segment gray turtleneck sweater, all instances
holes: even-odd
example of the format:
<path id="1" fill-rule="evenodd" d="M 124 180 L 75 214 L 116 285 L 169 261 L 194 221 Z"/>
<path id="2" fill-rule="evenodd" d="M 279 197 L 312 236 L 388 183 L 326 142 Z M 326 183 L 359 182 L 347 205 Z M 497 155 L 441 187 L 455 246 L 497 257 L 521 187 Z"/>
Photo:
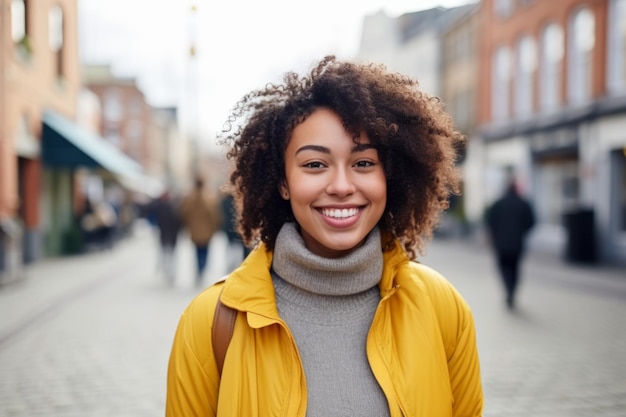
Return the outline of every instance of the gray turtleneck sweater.
<path id="1" fill-rule="evenodd" d="M 308 394 L 307 417 L 362 416 L 389 416 L 387 401 L 370 368 L 366 353 L 366 342 L 369 329 L 380 298 L 378 286 L 382 273 L 383 261 L 379 230 L 374 229 L 361 247 L 344 257 L 334 259 L 317 256 L 308 250 L 294 223 L 286 223 L 280 231 L 275 244 L 272 273 L 278 311 L 294 336 L 303 365 Z"/>

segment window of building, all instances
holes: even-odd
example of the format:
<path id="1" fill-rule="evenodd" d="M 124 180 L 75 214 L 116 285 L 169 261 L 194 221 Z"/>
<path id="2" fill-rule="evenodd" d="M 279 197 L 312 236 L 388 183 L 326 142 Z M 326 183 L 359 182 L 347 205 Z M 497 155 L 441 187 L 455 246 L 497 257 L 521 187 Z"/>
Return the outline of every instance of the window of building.
<path id="1" fill-rule="evenodd" d="M 120 132 L 118 127 L 116 126 L 107 126 L 106 128 L 105 126 L 104 138 L 109 142 L 115 146 L 118 147 L 120 146 L 121 142 Z"/>
<path id="2" fill-rule="evenodd" d="M 133 145 L 134 144 L 141 143 L 142 136 L 144 131 L 143 130 L 143 123 L 139 120 L 131 120 L 128 124 L 127 129 L 128 137 Z"/>
<path id="3" fill-rule="evenodd" d="M 529 36 L 525 36 L 520 39 L 517 48 L 516 73 L 515 88 L 515 111 L 517 116 L 521 118 L 529 117 L 533 110 L 534 86 L 534 76 L 537 65 L 537 58 L 536 45 L 534 39 Z"/>
<path id="4" fill-rule="evenodd" d="M 28 17 L 28 4 L 26 0 L 12 0 L 10 8 L 11 20 L 11 38 L 15 45 L 19 57 L 23 59 L 28 59 L 33 52 L 31 40 L 29 36 Z"/>
<path id="5" fill-rule="evenodd" d="M 593 52 L 595 45 L 595 19 L 593 14 L 588 8 L 582 8 L 575 12 L 570 21 L 570 28 L 568 42 L 569 57 L 568 68 L 568 97 L 571 104 L 583 104 L 589 101 L 592 96 Z"/>
<path id="6" fill-rule="evenodd" d="M 63 11 L 59 5 L 53 5 L 49 12 L 49 45 L 55 57 L 55 72 L 57 77 L 61 78 L 64 72 L 63 63 L 64 27 L 63 16 Z"/>
<path id="7" fill-rule="evenodd" d="M 552 23 L 546 26 L 542 33 L 541 40 L 541 52 L 540 89 L 540 101 L 541 109 L 545 112 L 551 112 L 557 109 L 561 99 L 562 62 L 564 55 L 564 41 L 563 32 L 561 28 L 558 24 Z"/>
<path id="8" fill-rule="evenodd" d="M 513 12 L 514 4 L 514 0 L 494 0 L 494 11 L 497 16 L 504 19 L 510 17 Z"/>
<path id="9" fill-rule="evenodd" d="M 143 102 L 141 98 L 137 96 L 133 96 L 130 100 L 129 105 L 129 114 L 132 115 L 136 116 L 141 114 L 142 106 Z"/>
<path id="10" fill-rule="evenodd" d="M 506 120 L 509 116 L 511 69 L 512 65 L 511 60 L 511 53 L 509 47 L 503 46 L 497 49 L 492 60 L 493 73 L 492 82 L 491 101 L 492 105 L 491 109 L 492 119 L 495 122 L 504 119 Z"/>
<path id="11" fill-rule="evenodd" d="M 11 35 L 13 42 L 17 43 L 21 41 L 27 35 L 26 28 L 26 7 L 25 0 L 12 0 L 11 5 Z"/>
<path id="12" fill-rule="evenodd" d="M 609 34 L 608 73 L 608 79 L 609 93 L 616 94 L 621 94 L 626 88 L 626 0 L 612 0 L 609 6 Z"/>
<path id="13" fill-rule="evenodd" d="M 110 88 L 105 91 L 104 95 L 103 106 L 103 110 L 105 122 L 109 122 L 111 121 L 116 122 L 122 120 L 123 112 L 122 103 L 122 99 L 120 90 L 116 88 Z"/>

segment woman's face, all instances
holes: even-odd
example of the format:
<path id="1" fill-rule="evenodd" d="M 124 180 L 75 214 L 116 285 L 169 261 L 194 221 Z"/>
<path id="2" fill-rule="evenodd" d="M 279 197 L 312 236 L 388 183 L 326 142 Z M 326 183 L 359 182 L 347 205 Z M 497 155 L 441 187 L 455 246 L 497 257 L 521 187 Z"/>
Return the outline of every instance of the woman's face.
<path id="1" fill-rule="evenodd" d="M 340 116 L 328 109 L 322 108 L 315 111 L 303 122 L 294 129 L 285 152 L 285 181 L 280 188 L 282 197 L 289 200 L 296 220 L 300 227 L 305 244 L 310 251 L 324 257 L 340 257 L 362 244 L 368 234 L 376 225 L 382 216 L 385 208 L 387 195 L 385 174 L 377 150 L 373 148 L 366 134 L 361 134 L 358 144 L 354 143 L 352 136 L 344 129 Z"/>

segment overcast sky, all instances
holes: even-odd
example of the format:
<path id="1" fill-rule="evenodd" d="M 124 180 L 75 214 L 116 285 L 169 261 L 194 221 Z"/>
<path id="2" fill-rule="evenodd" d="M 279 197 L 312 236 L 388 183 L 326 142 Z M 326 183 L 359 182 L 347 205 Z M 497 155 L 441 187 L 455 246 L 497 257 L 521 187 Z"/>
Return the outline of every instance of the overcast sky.
<path id="1" fill-rule="evenodd" d="M 475 1 L 465 0 L 230 0 L 78 0 L 81 60 L 85 63 L 111 64 L 115 75 L 136 78 L 149 103 L 155 106 L 178 106 L 181 112 L 181 124 L 186 128 L 197 126 L 202 135 L 210 141 L 221 128 L 235 102 L 248 91 L 261 87 L 267 82 L 280 80 L 281 75 L 288 70 L 307 71 L 316 60 L 331 53 L 343 58 L 353 57 L 358 49 L 363 16 L 382 10 L 392 16 L 437 6 L 451 7 Z M 197 52 L 195 59 L 189 58 L 189 46 L 194 38 Z M 195 13 L 191 11 L 194 3 L 197 7 Z"/>

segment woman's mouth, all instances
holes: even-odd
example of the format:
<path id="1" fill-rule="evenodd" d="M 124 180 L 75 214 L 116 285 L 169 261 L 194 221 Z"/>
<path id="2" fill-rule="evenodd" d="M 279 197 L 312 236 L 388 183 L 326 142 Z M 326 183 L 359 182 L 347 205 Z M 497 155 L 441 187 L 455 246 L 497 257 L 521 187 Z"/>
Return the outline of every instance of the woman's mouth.
<path id="1" fill-rule="evenodd" d="M 325 208 L 321 209 L 321 213 L 325 216 L 336 219 L 344 219 L 355 216 L 360 212 L 360 208 L 354 207 L 352 208 L 345 208 L 341 209 L 333 208 Z"/>

